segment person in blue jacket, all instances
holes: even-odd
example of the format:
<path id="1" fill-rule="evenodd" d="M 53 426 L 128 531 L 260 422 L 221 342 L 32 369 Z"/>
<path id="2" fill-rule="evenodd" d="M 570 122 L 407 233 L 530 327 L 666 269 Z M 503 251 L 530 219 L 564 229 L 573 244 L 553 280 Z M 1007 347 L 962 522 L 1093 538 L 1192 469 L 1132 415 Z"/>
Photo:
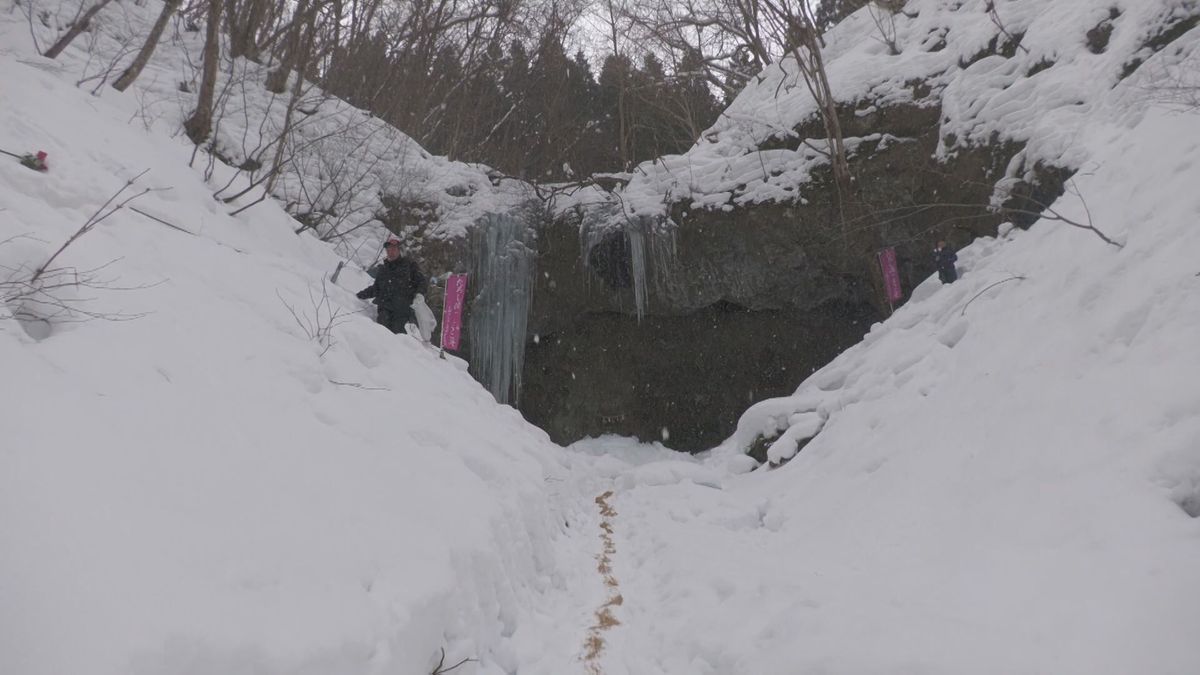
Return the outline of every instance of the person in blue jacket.
<path id="1" fill-rule="evenodd" d="M 940 281 L 944 284 L 952 283 L 956 280 L 958 276 L 955 264 L 957 257 L 954 251 L 949 248 L 944 240 L 939 240 L 934 251 L 934 264 L 937 269 Z"/>

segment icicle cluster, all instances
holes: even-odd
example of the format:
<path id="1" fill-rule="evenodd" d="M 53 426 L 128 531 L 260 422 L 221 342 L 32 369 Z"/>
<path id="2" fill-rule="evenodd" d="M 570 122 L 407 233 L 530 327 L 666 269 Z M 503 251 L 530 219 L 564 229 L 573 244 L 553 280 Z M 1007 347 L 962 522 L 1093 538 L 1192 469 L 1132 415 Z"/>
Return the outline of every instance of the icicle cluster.
<path id="1" fill-rule="evenodd" d="M 670 274 L 675 258 L 675 229 L 649 216 L 627 218 L 600 213 L 583 223 L 580 230 L 581 256 L 587 270 L 593 262 L 592 251 L 598 246 L 610 241 L 616 232 L 621 234 L 620 245 L 610 245 L 606 252 L 610 257 L 617 256 L 620 260 L 609 259 L 605 263 L 614 268 L 603 271 L 592 269 L 594 273 L 606 274 L 611 288 L 632 287 L 636 314 L 639 321 L 645 316 L 648 305 L 652 278 L 654 292 L 662 299 L 670 295 Z M 589 285 L 593 275 L 588 274 Z M 613 220 L 620 224 L 614 226 Z"/>
<path id="2" fill-rule="evenodd" d="M 471 304 L 470 339 L 471 364 L 476 376 L 500 403 L 518 405 L 525 348 L 525 341 L 535 275 L 536 250 L 533 232 L 524 219 L 512 214 L 487 214 L 475 229 L 472 251 L 476 294 Z"/>

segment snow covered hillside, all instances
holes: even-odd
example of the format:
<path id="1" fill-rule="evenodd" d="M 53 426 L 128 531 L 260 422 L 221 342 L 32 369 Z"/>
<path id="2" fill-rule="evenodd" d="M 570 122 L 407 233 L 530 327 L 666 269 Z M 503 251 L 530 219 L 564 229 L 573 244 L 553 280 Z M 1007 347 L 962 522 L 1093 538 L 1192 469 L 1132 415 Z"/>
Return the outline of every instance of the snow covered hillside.
<path id="1" fill-rule="evenodd" d="M 353 293 L 369 282 L 363 273 L 347 267 L 336 285 L 327 281 L 340 257 L 268 200 L 236 218 L 210 195 L 232 172 L 218 163 L 209 184 L 189 165 L 190 143 L 139 123 L 139 98 L 75 86 L 87 54 L 59 63 L 36 56 L 18 14 L 6 14 L 0 58 L 0 148 L 48 152 L 49 172 L 34 172 L 6 155 L 0 161 L 0 365 L 0 672 L 10 675 L 81 673 L 429 673 L 445 650 L 446 667 L 468 657 L 479 662 L 458 672 L 561 672 L 578 658 L 600 583 L 588 565 L 598 546 L 591 537 L 571 539 L 567 521 L 589 521 L 593 491 L 578 500 L 565 455 L 510 408 L 500 406 L 457 365 L 407 337 L 396 337 L 375 324 Z M 133 181 L 111 205 L 138 196 L 67 247 L 37 282 L 32 275 L 114 194 Z M 575 549 L 587 565 L 561 564 Z"/>
<path id="2" fill-rule="evenodd" d="M 225 63 L 217 81 L 216 121 L 211 145 L 224 163 L 245 169 L 212 185 L 222 199 L 234 197 L 253 182 L 255 187 L 230 203 L 229 211 L 253 203 L 267 186 L 286 210 L 359 265 L 369 265 L 378 255 L 385 232 L 378 218 L 392 206 L 415 209 L 404 222 L 408 233 L 432 240 L 462 237 L 478 217 L 491 210 L 512 208 L 530 198 L 529 186 L 514 180 L 491 182 L 487 167 L 463 164 L 430 154 L 405 134 L 363 110 L 357 109 L 315 87 L 306 84 L 290 133 L 283 134 L 289 93 L 274 95 L 263 86 L 270 67 L 241 58 Z M 44 60 L 37 67 L 55 69 L 83 90 L 112 103 L 124 111 L 123 124 L 182 137 L 181 122 L 194 110 L 205 33 L 177 14 L 171 21 L 148 66 L 125 95 L 109 87 L 159 15 L 160 2 L 111 4 L 91 21 L 92 27 L 55 61 Z M 0 21 L 4 35 L 0 47 L 7 59 L 33 55 L 32 39 L 44 49 L 75 16 L 81 3 L 52 1 L 22 5 L 10 2 Z M 267 184 L 276 154 L 283 156 L 278 179 Z M 195 162 L 206 166 L 211 159 L 203 152 Z M 19 91 L 16 81 L 6 84 L 6 91 Z M 24 13 L 31 6 L 34 18 L 27 22 Z M 245 212 L 253 220 L 257 205 Z"/>

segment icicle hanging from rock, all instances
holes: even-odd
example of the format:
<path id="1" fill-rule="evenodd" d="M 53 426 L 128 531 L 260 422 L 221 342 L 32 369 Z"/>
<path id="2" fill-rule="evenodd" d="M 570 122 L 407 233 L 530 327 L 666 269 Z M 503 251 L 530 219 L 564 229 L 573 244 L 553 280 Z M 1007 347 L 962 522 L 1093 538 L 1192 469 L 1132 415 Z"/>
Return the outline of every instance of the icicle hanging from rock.
<path id="1" fill-rule="evenodd" d="M 533 232 L 524 219 L 511 214 L 487 214 L 475 228 L 472 252 L 476 293 L 471 305 L 470 338 L 471 368 L 477 378 L 495 397 L 498 402 L 518 405 L 529 312 L 531 307 L 536 255 Z"/>
<path id="2" fill-rule="evenodd" d="M 651 226 L 647 218 L 626 219 L 624 228 L 629 244 L 629 258 L 637 319 L 640 323 L 644 316 L 647 302 L 646 230 Z"/>
<path id="3" fill-rule="evenodd" d="M 647 312 L 652 278 L 654 291 L 662 297 L 671 292 L 670 273 L 675 257 L 675 233 L 673 228 L 649 216 L 619 217 L 609 220 L 587 219 L 580 226 L 581 254 L 586 268 L 603 280 L 610 290 L 632 289 L 635 310 L 639 323 Z M 614 226 L 613 219 L 620 223 Z"/>

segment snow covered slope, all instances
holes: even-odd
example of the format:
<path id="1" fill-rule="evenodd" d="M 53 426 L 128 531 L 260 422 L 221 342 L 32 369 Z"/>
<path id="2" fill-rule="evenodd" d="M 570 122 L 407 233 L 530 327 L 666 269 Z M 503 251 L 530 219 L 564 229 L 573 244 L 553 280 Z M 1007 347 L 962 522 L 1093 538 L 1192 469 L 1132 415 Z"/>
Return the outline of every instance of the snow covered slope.
<path id="1" fill-rule="evenodd" d="M 946 287 L 931 278 L 916 290 L 913 300 L 788 397 L 757 404 L 743 416 L 738 433 L 714 454 L 741 453 L 757 436 L 782 434 L 770 454 L 794 459 L 780 468 L 725 481 L 723 491 L 693 484 L 639 486 L 617 495 L 616 574 L 624 579 L 623 629 L 614 635 L 609 673 L 717 673 L 1128 674 L 1184 675 L 1200 671 L 1200 615 L 1194 610 L 1200 588 L 1200 362 L 1192 356 L 1200 340 L 1200 162 L 1200 115 L 1153 110 L 1132 127 L 1093 128 L 1085 137 L 1097 160 L 1077 183 L 1097 226 L 1125 245 L 1119 249 L 1080 229 L 1048 221 L 967 247 L 959 256 L 963 279 Z M 1067 219 L 1086 221 L 1084 201 L 1065 197 L 1054 207 Z M 796 455 L 796 442 L 816 434 Z"/>
<path id="2" fill-rule="evenodd" d="M 223 64 L 217 81 L 215 122 L 211 145 L 225 163 L 247 169 L 212 185 L 223 199 L 237 194 L 253 180 L 257 186 L 232 203 L 229 210 L 252 203 L 259 197 L 277 151 L 285 157 L 271 193 L 292 215 L 303 219 L 344 256 L 366 266 L 377 258 L 386 232 L 377 217 L 387 211 L 384 196 L 415 208 L 428 223 L 411 216 L 402 223 L 412 233 L 431 240 L 461 237 L 485 212 L 510 209 L 528 199 L 530 186 L 511 179 L 493 186 L 486 166 L 465 164 L 430 154 L 400 130 L 314 86 L 306 86 L 293 120 L 293 132 L 280 144 L 290 92 L 274 95 L 263 87 L 270 67 L 241 58 Z M 145 70 L 127 93 L 116 92 L 110 85 L 149 32 L 162 6 L 158 1 L 110 4 L 92 20 L 92 27 L 55 61 L 45 61 L 37 67 L 54 68 L 81 89 L 124 110 L 124 124 L 173 136 L 182 136 L 181 123 L 195 107 L 205 32 L 186 28 L 188 23 L 176 13 Z M 7 59 L 32 55 L 34 38 L 43 50 L 74 17 L 81 2 L 53 0 L 21 4 L 7 1 L 0 22 L 0 49 Z M 22 92 L 15 81 L 5 83 L 5 90 L 37 97 L 37 92 Z M 207 165 L 210 157 L 201 152 L 196 164 Z M 31 7 L 35 18 L 27 22 L 24 15 Z M 253 219 L 257 205 L 247 212 Z"/>
<path id="3" fill-rule="evenodd" d="M 562 452 L 510 408 L 500 406 L 461 369 L 408 337 L 395 337 L 377 325 L 353 294 L 369 280 L 349 267 L 335 285 L 326 280 L 340 258 L 269 201 L 235 218 L 210 193 L 231 175 L 219 164 L 209 185 L 189 163 L 191 144 L 138 122 L 139 99 L 75 87 L 83 57 L 61 64 L 35 55 L 16 13 L 6 15 L 0 58 L 0 148 L 48 152 L 50 172 L 38 173 L 0 156 L 0 314 L 0 673 L 7 675 L 222 673 L 429 673 L 445 648 L 446 667 L 469 657 L 475 673 L 524 672 L 561 673 L 578 659 L 598 578 L 575 578 L 589 567 L 560 562 L 593 554 L 592 538 L 572 540 L 566 521 L 591 518 L 590 498 L 579 500 Z M 108 198 L 132 180 L 122 199 L 149 190 L 65 248 L 35 289 L 24 283 Z"/>

